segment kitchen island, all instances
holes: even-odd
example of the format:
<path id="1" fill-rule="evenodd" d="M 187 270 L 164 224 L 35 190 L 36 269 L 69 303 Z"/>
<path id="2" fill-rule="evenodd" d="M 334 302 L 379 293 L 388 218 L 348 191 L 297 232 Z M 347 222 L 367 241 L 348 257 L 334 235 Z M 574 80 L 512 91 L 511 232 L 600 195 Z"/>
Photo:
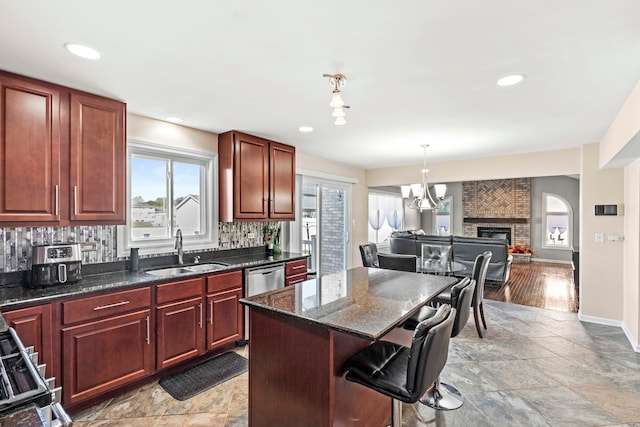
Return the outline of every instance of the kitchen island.
<path id="1" fill-rule="evenodd" d="M 390 419 L 391 405 L 390 398 L 343 378 L 342 366 L 348 358 L 375 340 L 380 339 L 418 311 L 420 307 L 458 279 L 450 277 L 359 267 L 240 300 L 250 308 L 249 365 L 249 423 L 250 427 L 267 426 L 382 426 Z"/>

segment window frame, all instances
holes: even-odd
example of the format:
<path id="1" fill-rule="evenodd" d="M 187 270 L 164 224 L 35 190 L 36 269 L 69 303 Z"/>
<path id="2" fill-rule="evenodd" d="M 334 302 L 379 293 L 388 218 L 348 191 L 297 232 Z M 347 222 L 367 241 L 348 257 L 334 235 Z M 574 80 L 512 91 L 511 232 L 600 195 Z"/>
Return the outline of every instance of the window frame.
<path id="1" fill-rule="evenodd" d="M 558 194 L 546 192 L 542 192 L 542 213 L 541 242 L 541 248 L 546 249 L 564 250 L 567 251 L 572 250 L 573 244 L 573 210 L 571 204 L 562 196 Z M 566 216 L 567 220 L 566 244 L 560 246 L 547 244 L 547 235 L 548 231 L 547 226 L 547 218 L 549 215 Z M 568 212 L 550 211 L 548 207 L 548 198 L 549 196 L 553 197 L 561 201 L 565 206 Z"/>
<path id="2" fill-rule="evenodd" d="M 201 182 L 200 199 L 201 217 L 205 222 L 206 232 L 200 235 L 183 235 L 183 250 L 196 250 L 213 249 L 218 247 L 218 154 L 168 146 L 133 139 L 129 139 L 127 143 L 126 158 L 126 192 L 127 196 L 126 217 L 126 225 L 117 227 L 117 256 L 126 257 L 132 247 L 137 247 L 141 255 L 153 255 L 175 252 L 175 246 L 174 227 L 175 215 L 169 215 L 173 210 L 173 201 L 168 201 L 168 220 L 171 231 L 168 238 L 145 241 L 141 240 L 133 240 L 131 236 L 132 222 L 131 217 L 132 201 L 131 188 L 131 159 L 133 155 L 169 160 L 175 162 L 198 164 L 204 167 L 204 171 L 201 175 Z M 173 187 L 173 177 L 167 179 L 167 185 Z"/>
<path id="3" fill-rule="evenodd" d="M 448 236 L 453 235 L 454 229 L 453 231 L 454 226 L 453 221 L 453 196 L 449 195 L 444 197 L 443 202 L 447 200 L 449 205 L 449 209 L 446 213 L 444 212 L 440 212 L 440 208 L 434 208 L 432 216 L 433 217 L 432 224 L 432 231 L 434 235 L 441 235 L 437 229 L 437 216 L 449 216 L 449 229 L 448 233 L 443 235 Z"/>

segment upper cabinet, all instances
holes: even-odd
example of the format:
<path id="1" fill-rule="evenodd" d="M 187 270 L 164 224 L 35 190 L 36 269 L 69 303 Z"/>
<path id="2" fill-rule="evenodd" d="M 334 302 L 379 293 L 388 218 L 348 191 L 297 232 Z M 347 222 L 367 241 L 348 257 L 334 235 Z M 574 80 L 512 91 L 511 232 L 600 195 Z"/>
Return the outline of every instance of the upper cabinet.
<path id="1" fill-rule="evenodd" d="M 0 74 L 0 221 L 5 222 L 36 221 L 54 222 L 60 219 L 60 192 L 61 188 L 60 159 L 60 92 L 54 87 L 32 81 L 26 81 Z"/>
<path id="2" fill-rule="evenodd" d="M 126 107 L 124 103 L 52 84 L 0 71 L 0 181 L 0 221 L 3 226 L 92 224 L 125 224 L 125 172 L 126 146 L 125 123 Z"/>
<path id="3" fill-rule="evenodd" d="M 70 142 L 70 187 L 72 194 L 70 218 L 73 221 L 98 221 L 102 224 L 125 224 L 125 200 L 126 196 L 125 177 L 125 104 L 117 101 L 85 94 L 72 93 L 70 99 L 70 123 L 71 127 Z"/>
<path id="4" fill-rule="evenodd" d="M 219 203 L 219 221 L 226 222 L 249 220 L 295 220 L 295 148 L 290 146 L 234 131 L 219 134 L 218 141 L 220 198 Z"/>

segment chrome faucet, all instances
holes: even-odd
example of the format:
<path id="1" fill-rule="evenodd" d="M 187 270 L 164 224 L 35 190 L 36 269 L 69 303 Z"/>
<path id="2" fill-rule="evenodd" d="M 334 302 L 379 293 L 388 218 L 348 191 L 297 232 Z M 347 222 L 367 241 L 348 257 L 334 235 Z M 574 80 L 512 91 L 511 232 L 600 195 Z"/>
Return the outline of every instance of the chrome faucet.
<path id="1" fill-rule="evenodd" d="M 178 258 L 178 262 L 181 266 L 183 263 L 183 238 L 181 229 L 178 228 L 176 232 L 175 241 L 175 248 L 177 251 Z"/>

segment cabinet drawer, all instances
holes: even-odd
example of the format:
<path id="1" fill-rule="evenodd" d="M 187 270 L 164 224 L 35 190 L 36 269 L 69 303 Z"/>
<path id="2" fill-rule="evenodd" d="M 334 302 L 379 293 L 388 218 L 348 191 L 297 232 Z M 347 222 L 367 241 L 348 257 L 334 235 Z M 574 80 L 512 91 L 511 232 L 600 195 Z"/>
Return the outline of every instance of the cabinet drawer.
<path id="1" fill-rule="evenodd" d="M 207 277 L 207 293 L 211 293 L 235 288 L 242 287 L 242 270 L 237 270 L 231 272 L 215 274 Z"/>
<path id="2" fill-rule="evenodd" d="M 306 271 L 303 273 L 291 276 L 287 276 L 285 280 L 285 286 L 289 286 L 307 280 L 307 275 Z"/>
<path id="3" fill-rule="evenodd" d="M 194 297 L 198 297 L 202 295 L 202 286 L 203 282 L 202 278 L 198 278 L 194 279 L 191 279 L 157 285 L 156 288 L 156 300 L 157 304 L 162 304 L 183 299 Z"/>
<path id="4" fill-rule="evenodd" d="M 307 270 L 307 259 L 300 259 L 302 260 L 291 261 L 286 263 L 285 270 L 285 276 L 287 277 L 304 273 L 306 274 Z"/>
<path id="5" fill-rule="evenodd" d="M 101 318 L 144 308 L 150 307 L 150 288 L 143 288 L 133 290 L 118 292 L 75 300 L 62 302 L 62 323 L 67 324 Z"/>

